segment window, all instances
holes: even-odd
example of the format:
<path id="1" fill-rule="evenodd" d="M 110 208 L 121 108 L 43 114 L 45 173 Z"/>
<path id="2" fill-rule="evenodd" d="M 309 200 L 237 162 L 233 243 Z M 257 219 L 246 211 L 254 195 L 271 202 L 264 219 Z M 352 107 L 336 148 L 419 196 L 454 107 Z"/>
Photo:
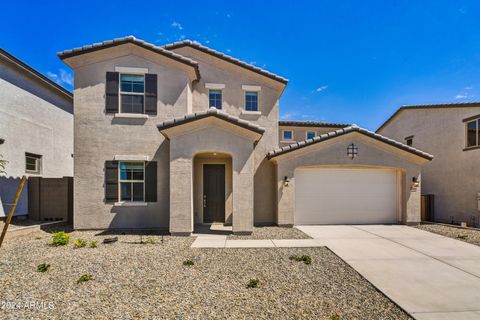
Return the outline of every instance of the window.
<path id="1" fill-rule="evenodd" d="M 217 109 L 222 109 L 222 91 L 220 90 L 209 90 L 209 108 L 213 107 Z"/>
<path id="2" fill-rule="evenodd" d="M 480 140 L 479 123 L 480 119 L 476 119 L 466 123 L 466 147 L 472 147 L 479 146 L 480 142 Z"/>
<path id="3" fill-rule="evenodd" d="M 282 140 L 293 140 L 293 132 L 290 130 L 284 130 L 283 133 Z"/>
<path id="4" fill-rule="evenodd" d="M 121 98 L 120 101 L 121 105 L 120 110 L 121 113 L 144 113 L 145 81 L 145 76 L 142 74 L 120 74 L 120 94 Z"/>
<path id="5" fill-rule="evenodd" d="M 312 139 L 316 136 L 316 132 L 312 131 L 307 131 L 306 134 L 306 139 Z"/>
<path id="6" fill-rule="evenodd" d="M 245 110 L 248 111 L 258 111 L 258 92 L 248 91 L 245 94 Z"/>
<path id="7" fill-rule="evenodd" d="M 406 137 L 405 140 L 406 145 L 411 146 L 413 145 L 413 136 L 408 136 L 410 137 Z"/>
<path id="8" fill-rule="evenodd" d="M 144 179 L 145 166 L 144 162 L 120 162 L 119 178 L 120 188 L 120 200 L 123 201 L 133 202 L 131 201 L 144 202 L 144 185 L 145 177 Z"/>
<path id="9" fill-rule="evenodd" d="M 41 160 L 42 156 L 30 153 L 25 153 L 26 172 L 29 173 L 36 174 L 40 174 L 41 170 Z"/>

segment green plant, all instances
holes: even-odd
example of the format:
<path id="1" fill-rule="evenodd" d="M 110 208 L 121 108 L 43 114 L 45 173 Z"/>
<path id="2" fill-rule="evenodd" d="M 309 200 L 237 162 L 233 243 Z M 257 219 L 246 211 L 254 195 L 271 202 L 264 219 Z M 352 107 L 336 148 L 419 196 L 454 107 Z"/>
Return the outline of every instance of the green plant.
<path id="1" fill-rule="evenodd" d="M 259 280 L 255 278 L 256 279 L 250 279 L 248 283 L 247 284 L 247 288 L 258 288 Z"/>
<path id="2" fill-rule="evenodd" d="M 146 244 L 155 244 L 156 242 L 155 238 L 151 237 L 148 237 L 144 242 L 142 238 L 141 243 Z"/>
<path id="3" fill-rule="evenodd" d="M 92 240 L 89 245 L 90 248 L 96 248 L 97 246 L 97 241 L 96 240 Z"/>
<path id="4" fill-rule="evenodd" d="M 62 231 L 58 232 L 52 233 L 52 245 L 57 246 L 62 246 L 67 245 L 70 241 L 70 235 L 69 235 Z"/>
<path id="5" fill-rule="evenodd" d="M 74 248 L 79 248 L 84 247 L 88 244 L 87 243 L 85 240 L 81 239 L 75 239 L 74 244 Z"/>
<path id="6" fill-rule="evenodd" d="M 330 320 L 341 320 L 340 316 L 336 313 L 335 313 L 331 315 L 329 319 Z"/>
<path id="7" fill-rule="evenodd" d="M 5 169 L 8 162 L 7 160 L 1 159 L 2 158 L 4 157 L 1 155 L 0 154 L 0 174 L 6 174 L 6 173 Z"/>
<path id="8" fill-rule="evenodd" d="M 42 263 L 37 266 L 37 272 L 43 272 L 41 273 L 48 271 L 50 267 L 50 264 Z"/>
<path id="9" fill-rule="evenodd" d="M 299 256 L 295 255 L 293 255 L 289 257 L 290 260 L 294 260 L 300 262 L 301 260 L 304 264 L 309 265 L 311 264 L 312 260 L 310 256 L 306 255 Z"/>
<path id="10" fill-rule="evenodd" d="M 188 266 L 189 267 L 194 265 L 194 262 L 191 260 L 185 260 L 183 263 L 184 266 Z"/>
<path id="11" fill-rule="evenodd" d="M 84 274 L 77 280 L 77 284 L 78 284 L 92 280 L 93 280 L 93 276 L 91 274 L 87 273 L 88 274 Z"/>
<path id="12" fill-rule="evenodd" d="M 40 236 L 35 237 L 36 240 L 39 240 L 43 238 Z"/>

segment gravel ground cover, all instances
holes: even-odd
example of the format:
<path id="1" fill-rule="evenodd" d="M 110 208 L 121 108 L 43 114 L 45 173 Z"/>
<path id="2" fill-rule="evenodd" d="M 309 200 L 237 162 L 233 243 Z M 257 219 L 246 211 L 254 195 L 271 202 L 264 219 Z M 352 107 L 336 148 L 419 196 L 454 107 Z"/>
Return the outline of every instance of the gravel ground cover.
<path id="1" fill-rule="evenodd" d="M 479 246 L 480 246 L 480 230 L 469 229 L 457 228 L 453 226 L 440 225 L 436 224 L 422 224 L 414 227 L 427 231 L 445 236 L 459 240 Z"/>
<path id="2" fill-rule="evenodd" d="M 254 227 L 252 235 L 228 235 L 227 239 L 231 240 L 238 239 L 309 239 L 311 238 L 300 230 L 296 228 L 283 227 L 273 226 L 267 226 L 263 227 Z"/>
<path id="3" fill-rule="evenodd" d="M 144 235 L 141 244 L 139 235 L 118 235 L 120 241 L 110 244 L 103 244 L 102 239 L 110 235 L 96 236 L 96 232 L 76 231 L 71 233 L 71 243 L 64 247 L 54 247 L 49 244 L 52 235 L 44 232 L 7 239 L 0 251 L 0 319 L 211 319 L 215 318 L 244 319 L 329 319 L 336 313 L 343 319 L 411 319 L 406 314 L 343 261 L 326 248 L 299 248 L 295 249 L 277 248 L 255 249 L 190 249 L 194 237 L 173 237 L 154 235 Z M 98 248 L 73 248 L 73 241 L 78 238 L 98 241 Z M 292 255 L 309 255 L 312 261 L 310 265 L 288 258 Z M 92 274 L 93 280 L 77 284 L 77 280 L 84 274 Z M 48 271 L 43 273 L 37 271 L 37 266 L 43 263 L 50 264 Z M 252 279 L 258 279 L 258 288 L 247 288 L 247 283 Z M 24 306 L 25 301 L 37 303 L 36 308 Z M 183 265 L 186 260 L 192 260 L 193 266 Z M 49 302 L 54 302 L 51 309 Z"/>

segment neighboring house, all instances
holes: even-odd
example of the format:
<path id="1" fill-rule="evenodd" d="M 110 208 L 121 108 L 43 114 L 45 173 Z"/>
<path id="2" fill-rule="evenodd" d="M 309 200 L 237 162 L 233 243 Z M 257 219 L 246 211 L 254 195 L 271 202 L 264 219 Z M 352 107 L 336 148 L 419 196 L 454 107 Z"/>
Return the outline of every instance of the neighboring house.
<path id="1" fill-rule="evenodd" d="M 422 195 L 433 195 L 433 220 L 441 222 L 455 223 L 462 222 L 478 225 L 480 213 L 480 172 L 478 168 L 480 164 L 480 122 L 480 102 L 406 106 L 398 109 L 376 132 L 426 151 L 435 155 L 435 159 L 422 169 Z"/>
<path id="2" fill-rule="evenodd" d="M 286 79 L 191 41 L 183 41 L 159 47 L 130 36 L 61 52 L 58 56 L 75 71 L 74 102 L 75 109 L 74 166 L 74 228 L 81 229 L 125 228 L 164 228 L 177 235 L 191 234 L 196 224 L 218 222 L 232 225 L 234 233 L 251 233 L 254 224 L 275 224 L 282 225 L 336 223 L 415 223 L 420 219 L 420 193 L 418 189 L 421 166 L 432 159 L 431 155 L 355 126 L 325 127 L 319 124 L 312 127 L 319 136 L 280 147 L 279 136 L 280 128 L 299 127 L 292 122 L 278 124 L 279 100 L 287 84 Z"/>
<path id="3" fill-rule="evenodd" d="M 350 126 L 350 124 L 342 124 L 330 123 L 314 121 L 299 121 L 279 120 L 279 138 L 280 146 L 286 146 L 296 142 L 312 139 L 317 136 L 333 131 Z"/>
<path id="4" fill-rule="evenodd" d="M 0 210 L 0 217 L 6 214 L 9 210 L 19 183 L 22 176 L 60 177 L 73 175 L 73 95 L 68 91 L 4 50 L 0 48 L 0 154 L 8 163 L 6 169 L 7 175 L 0 175 L 0 198 L 4 208 Z M 25 186 L 14 215 L 28 215 L 28 182 Z"/>

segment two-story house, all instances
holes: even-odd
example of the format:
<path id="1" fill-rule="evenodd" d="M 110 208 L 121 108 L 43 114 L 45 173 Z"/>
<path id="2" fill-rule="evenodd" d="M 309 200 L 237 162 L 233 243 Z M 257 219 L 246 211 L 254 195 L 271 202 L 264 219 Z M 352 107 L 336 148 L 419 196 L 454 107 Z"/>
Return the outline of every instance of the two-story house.
<path id="1" fill-rule="evenodd" d="M 421 166 L 433 159 L 430 154 L 355 126 L 279 122 L 279 100 L 287 84 L 284 78 L 194 42 L 184 41 L 159 47 L 130 36 L 61 52 L 58 56 L 74 70 L 74 228 L 81 229 L 125 228 L 162 228 L 179 235 L 190 234 L 196 224 L 218 222 L 232 225 L 233 233 L 251 233 L 254 224 L 276 224 L 280 225 L 342 223 L 410 223 L 419 221 L 420 194 L 419 190 Z M 292 136 L 278 136 L 291 129 Z"/>
<path id="2" fill-rule="evenodd" d="M 435 221 L 453 223 L 466 222 L 470 225 L 479 225 L 480 211 L 480 172 L 477 168 L 480 163 L 480 131 L 480 102 L 402 106 L 376 131 L 381 134 L 403 142 L 408 145 L 425 150 L 435 155 L 435 159 L 422 169 L 422 194 L 430 200 L 430 217 L 425 217 Z"/>
<path id="3" fill-rule="evenodd" d="M 4 217 L 10 209 L 22 176 L 49 178 L 59 178 L 73 175 L 73 94 L 10 53 L 0 48 L 0 155 L 7 161 L 6 174 L 0 175 L 0 217 Z M 30 187 L 27 181 L 19 199 L 15 212 L 15 216 L 26 216 L 31 213 L 28 194 Z"/>

